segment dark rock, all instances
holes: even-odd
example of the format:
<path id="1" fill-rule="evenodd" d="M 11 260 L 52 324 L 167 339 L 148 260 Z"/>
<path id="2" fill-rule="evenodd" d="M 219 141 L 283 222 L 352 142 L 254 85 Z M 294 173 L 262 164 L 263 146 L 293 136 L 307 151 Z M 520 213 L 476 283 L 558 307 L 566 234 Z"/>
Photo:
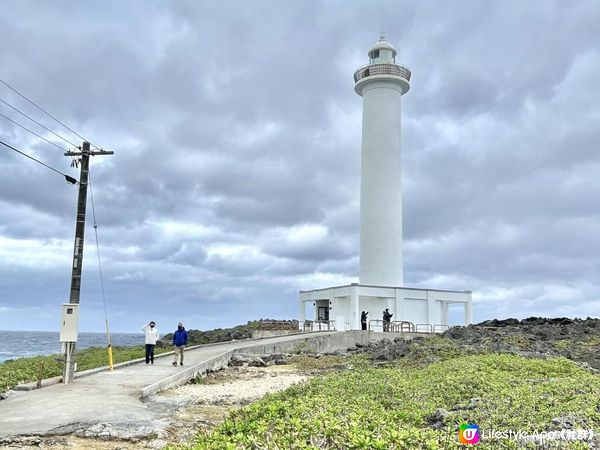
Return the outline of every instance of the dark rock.
<path id="1" fill-rule="evenodd" d="M 240 353 L 236 353 L 232 355 L 229 364 L 231 366 L 244 366 L 244 365 L 256 367 L 265 367 L 266 365 L 265 361 L 259 356 L 255 355 Z"/>
<path id="2" fill-rule="evenodd" d="M 439 408 L 432 415 L 427 418 L 427 424 L 432 428 L 438 430 L 445 429 L 447 420 L 450 414 L 447 410 Z"/>
<path id="3" fill-rule="evenodd" d="M 575 428 L 576 420 L 575 418 L 569 416 L 567 417 L 558 417 L 551 420 L 550 430 L 560 430 L 567 429 L 569 430 Z"/>
<path id="4" fill-rule="evenodd" d="M 273 353 L 273 354 L 261 356 L 264 361 L 269 361 L 282 360 L 287 359 L 291 357 L 291 355 L 286 353 Z"/>
<path id="5" fill-rule="evenodd" d="M 459 353 L 479 353 L 494 352 L 514 354 L 531 358 L 544 358 L 562 356 L 588 365 L 591 370 L 600 370 L 600 346 L 593 345 L 595 336 L 600 336 L 600 319 L 589 319 L 547 318 L 531 317 L 519 322 L 517 319 L 491 320 L 475 325 L 452 327 L 440 336 L 446 339 L 442 344 L 421 336 L 410 339 L 402 337 L 396 338 L 392 341 L 388 339 L 363 346 L 356 346 L 354 353 L 368 353 L 373 361 L 391 361 L 402 358 L 412 358 L 422 363 L 430 362 Z"/>
<path id="6" fill-rule="evenodd" d="M 498 320 L 499 319 L 488 320 L 477 324 L 477 326 L 482 327 L 498 327 L 515 326 L 519 324 L 519 323 L 518 319 L 512 318 L 508 318 L 510 319 Z"/>
<path id="7" fill-rule="evenodd" d="M 246 333 L 238 331 L 234 331 L 236 332 L 232 332 L 231 335 L 232 340 L 238 340 L 247 339 L 251 337 L 251 334 L 249 335 Z"/>
<path id="8" fill-rule="evenodd" d="M 13 437 L 6 437 L 4 438 L 0 437 L 0 445 L 3 449 L 5 445 L 18 448 L 19 447 L 25 447 L 32 446 L 39 447 L 42 443 L 43 439 L 39 436 L 15 436 Z"/>
<path id="9" fill-rule="evenodd" d="M 252 367 L 266 367 L 267 364 L 260 357 L 256 357 L 256 358 L 249 362 L 248 365 Z"/>
<path id="10" fill-rule="evenodd" d="M 589 371 L 593 373 L 600 374 L 600 370 L 596 369 L 586 362 L 583 362 L 579 364 L 582 368 Z M 1 399 L 1 395 L 0 397 Z"/>
<path id="11" fill-rule="evenodd" d="M 167 341 L 163 339 L 159 339 L 156 343 L 156 346 L 160 348 L 164 348 L 170 346 L 171 346 L 171 341 Z"/>

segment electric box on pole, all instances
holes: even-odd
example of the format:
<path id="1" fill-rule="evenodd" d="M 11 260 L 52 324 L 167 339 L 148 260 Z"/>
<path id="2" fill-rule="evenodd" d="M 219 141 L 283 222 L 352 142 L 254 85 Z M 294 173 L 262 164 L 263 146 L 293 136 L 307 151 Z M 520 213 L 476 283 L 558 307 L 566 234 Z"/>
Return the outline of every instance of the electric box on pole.
<path id="1" fill-rule="evenodd" d="M 67 303 L 62 305 L 61 323 L 60 332 L 60 342 L 77 342 L 79 317 L 79 304 Z"/>

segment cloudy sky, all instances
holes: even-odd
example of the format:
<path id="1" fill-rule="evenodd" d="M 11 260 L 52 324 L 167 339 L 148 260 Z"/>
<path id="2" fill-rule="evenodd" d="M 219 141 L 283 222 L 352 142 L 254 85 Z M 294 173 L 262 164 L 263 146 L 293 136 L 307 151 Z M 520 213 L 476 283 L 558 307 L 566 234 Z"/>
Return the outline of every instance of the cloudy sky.
<path id="1" fill-rule="evenodd" d="M 41 1 L 7 0 L 0 11 L 0 77 L 95 144 L 114 151 L 116 155 L 93 158 L 91 170 L 109 317 L 113 331 L 133 331 L 152 318 L 167 332 L 181 319 L 190 329 L 229 326 L 259 318 L 296 318 L 298 290 L 358 281 L 361 98 L 353 92 L 353 71 L 367 61 L 367 52 L 382 30 L 399 52 L 398 61 L 412 69 L 411 91 L 403 98 L 403 169 L 405 277 L 406 286 L 473 290 L 474 320 L 531 316 L 599 316 L 600 307 L 600 4 L 595 1 L 271 1 Z M 58 329 L 60 304 L 68 300 L 77 190 L 58 175 L 3 147 L 0 151 L 0 329 Z M 82 331 L 102 330 L 104 318 L 93 229 L 88 219 L 82 299 Z M 62 152 L 0 117 L 0 139 L 77 178 L 79 174 Z M 77 144 L 81 140 L 48 118 L 2 84 L 0 97 Z M 69 146 L 0 103 L 0 112 L 65 147 Z"/>

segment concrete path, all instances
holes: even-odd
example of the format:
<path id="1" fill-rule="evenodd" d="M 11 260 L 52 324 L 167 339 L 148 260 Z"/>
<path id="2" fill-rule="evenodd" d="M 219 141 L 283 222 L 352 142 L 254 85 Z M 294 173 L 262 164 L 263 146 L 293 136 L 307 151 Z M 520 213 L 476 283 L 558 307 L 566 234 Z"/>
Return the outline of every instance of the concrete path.
<path id="1" fill-rule="evenodd" d="M 104 429 L 96 430 L 97 435 L 112 435 L 110 428 L 128 430 L 133 434 L 124 437 L 146 436 L 154 430 L 161 427 L 160 419 L 166 415 L 156 404 L 146 402 L 140 397 L 144 392 L 148 395 L 184 382 L 192 378 L 190 371 L 202 372 L 208 367 L 206 363 L 228 361 L 232 351 L 251 350 L 260 353 L 287 351 L 295 345 L 307 345 L 308 341 L 317 343 L 321 352 L 338 348 L 343 349 L 359 341 L 369 340 L 368 336 L 354 332 L 320 332 L 232 342 L 202 346 L 185 351 L 184 367 L 172 367 L 172 355 L 156 356 L 154 365 L 147 365 L 143 362 L 120 368 L 112 372 L 105 371 L 76 379 L 68 385 L 58 384 L 27 392 L 16 392 L 7 399 L 0 401 L 0 439 L 21 435 L 66 434 L 87 429 L 95 425 Z M 136 427 L 130 426 L 135 421 Z"/>

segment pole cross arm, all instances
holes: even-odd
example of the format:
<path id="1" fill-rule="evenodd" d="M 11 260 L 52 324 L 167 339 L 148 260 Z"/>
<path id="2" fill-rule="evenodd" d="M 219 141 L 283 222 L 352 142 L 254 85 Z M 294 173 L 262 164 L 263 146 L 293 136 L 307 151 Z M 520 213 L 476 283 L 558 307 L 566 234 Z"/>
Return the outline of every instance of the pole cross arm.
<path id="1" fill-rule="evenodd" d="M 76 152 L 74 151 L 69 151 L 65 153 L 64 152 L 64 156 L 81 156 L 85 154 L 92 156 L 109 155 L 113 155 L 115 151 L 99 150 L 97 151 L 85 151 L 87 152 L 81 151 Z"/>

